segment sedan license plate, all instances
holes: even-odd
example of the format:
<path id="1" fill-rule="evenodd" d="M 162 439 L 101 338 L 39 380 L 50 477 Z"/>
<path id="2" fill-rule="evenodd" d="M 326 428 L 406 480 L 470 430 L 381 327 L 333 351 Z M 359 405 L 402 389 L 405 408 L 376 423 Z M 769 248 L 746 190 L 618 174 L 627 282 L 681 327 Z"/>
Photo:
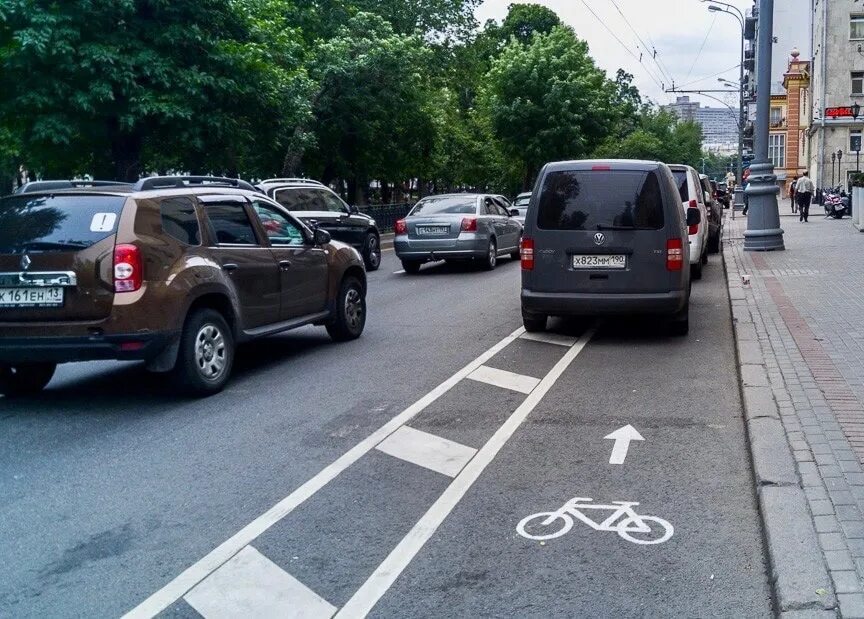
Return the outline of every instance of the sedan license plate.
<path id="1" fill-rule="evenodd" d="M 574 269 L 626 269 L 626 255 L 572 255 L 572 264 Z"/>
<path id="2" fill-rule="evenodd" d="M 416 228 L 418 235 L 445 235 L 449 233 L 450 227 L 448 226 L 419 226 Z"/>
<path id="3" fill-rule="evenodd" d="M 0 308 L 17 307 L 59 307 L 63 305 L 64 299 L 64 289 L 61 287 L 33 287 L 31 288 L 0 288 Z"/>

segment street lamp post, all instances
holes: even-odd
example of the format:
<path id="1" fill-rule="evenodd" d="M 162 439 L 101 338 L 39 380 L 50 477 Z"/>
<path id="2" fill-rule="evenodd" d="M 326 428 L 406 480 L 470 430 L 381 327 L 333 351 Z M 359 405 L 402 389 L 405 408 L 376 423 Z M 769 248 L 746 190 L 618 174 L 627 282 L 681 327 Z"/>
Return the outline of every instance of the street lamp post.
<path id="1" fill-rule="evenodd" d="M 831 183 L 832 189 L 835 185 L 835 169 L 836 153 L 832 151 L 831 153 L 832 167 L 831 174 L 832 172 Z"/>
<path id="2" fill-rule="evenodd" d="M 744 14 L 736 7 L 728 3 L 717 0 L 700 0 L 703 2 L 710 2 L 708 10 L 712 12 L 723 12 L 732 16 L 738 20 L 741 28 L 739 79 L 738 87 L 739 93 L 738 128 L 738 150 L 737 179 L 739 183 L 743 183 L 743 135 L 745 123 L 744 116 L 744 59 L 745 31 Z M 733 219 L 734 217 L 734 203 L 732 207 Z"/>
<path id="3" fill-rule="evenodd" d="M 843 185 L 842 175 L 841 162 L 843 153 L 842 149 L 838 149 L 837 154 L 837 159 L 838 163 L 837 168 L 837 179 L 838 185 Z"/>
<path id="4" fill-rule="evenodd" d="M 754 136 L 755 140 L 755 159 L 750 168 L 751 173 L 746 191 L 748 197 L 749 207 L 748 227 L 744 234 L 745 238 L 744 251 L 761 251 L 784 250 L 783 231 L 780 227 L 780 221 L 777 197 L 779 190 L 773 164 L 769 158 L 769 147 L 770 90 L 772 57 L 774 0 L 760 0 L 759 5 L 757 65 L 757 111 Z"/>

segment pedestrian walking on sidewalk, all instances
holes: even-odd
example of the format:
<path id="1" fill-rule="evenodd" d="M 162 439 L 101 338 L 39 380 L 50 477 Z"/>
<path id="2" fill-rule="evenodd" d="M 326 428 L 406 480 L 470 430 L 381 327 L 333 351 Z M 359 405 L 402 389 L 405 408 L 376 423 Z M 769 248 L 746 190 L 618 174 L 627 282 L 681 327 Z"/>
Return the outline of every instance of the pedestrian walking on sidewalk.
<path id="1" fill-rule="evenodd" d="M 799 177 L 795 176 L 790 186 L 789 193 L 792 211 L 793 215 L 797 212 L 796 197 L 796 190 L 798 178 Z"/>
<path id="2" fill-rule="evenodd" d="M 805 171 L 797 181 L 796 186 L 796 199 L 798 204 L 799 218 L 799 222 L 807 222 L 809 217 L 809 210 L 813 194 L 815 187 Z"/>

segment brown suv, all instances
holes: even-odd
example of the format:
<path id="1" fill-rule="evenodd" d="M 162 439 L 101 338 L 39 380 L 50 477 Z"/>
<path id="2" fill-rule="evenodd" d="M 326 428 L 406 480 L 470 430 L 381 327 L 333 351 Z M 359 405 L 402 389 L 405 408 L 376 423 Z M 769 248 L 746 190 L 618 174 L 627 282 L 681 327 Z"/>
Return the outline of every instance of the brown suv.
<path id="1" fill-rule="evenodd" d="M 58 363 L 99 359 L 144 360 L 152 371 L 170 372 L 184 391 L 202 395 L 220 391 L 230 375 L 236 343 L 310 324 L 323 325 L 335 341 L 360 337 L 366 320 L 366 277 L 362 258 L 354 248 L 332 240 L 325 230 L 308 228 L 277 203 L 240 180 L 204 177 L 156 177 L 141 180 L 133 186 L 99 187 L 30 193 L 0 198 L 0 393 L 10 396 L 37 392 L 48 384 Z"/>

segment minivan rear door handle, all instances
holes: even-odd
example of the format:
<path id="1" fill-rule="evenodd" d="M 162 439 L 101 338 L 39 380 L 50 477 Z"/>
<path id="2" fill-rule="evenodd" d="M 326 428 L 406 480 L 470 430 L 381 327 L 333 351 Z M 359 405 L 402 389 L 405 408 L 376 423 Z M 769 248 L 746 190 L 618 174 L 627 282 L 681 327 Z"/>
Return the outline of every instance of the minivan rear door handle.
<path id="1" fill-rule="evenodd" d="M 234 263 L 226 263 L 222 265 L 222 269 L 230 273 L 238 269 L 239 268 L 238 264 Z"/>
<path id="2" fill-rule="evenodd" d="M 280 260 L 278 264 L 281 270 L 286 270 L 291 267 L 292 263 L 288 260 Z"/>

